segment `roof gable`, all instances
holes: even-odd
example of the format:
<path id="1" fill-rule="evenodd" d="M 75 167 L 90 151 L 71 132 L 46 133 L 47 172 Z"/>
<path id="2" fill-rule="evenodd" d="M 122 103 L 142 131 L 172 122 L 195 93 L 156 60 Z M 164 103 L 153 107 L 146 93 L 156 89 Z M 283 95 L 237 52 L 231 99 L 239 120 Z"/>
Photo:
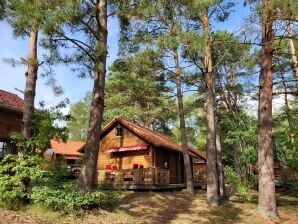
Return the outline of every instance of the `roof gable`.
<path id="1" fill-rule="evenodd" d="M 0 90 L 0 106 L 4 107 L 8 109 L 20 111 L 22 111 L 24 106 L 24 101 L 18 95 L 2 90 Z"/>
<path id="2" fill-rule="evenodd" d="M 81 153 L 84 148 L 86 142 L 80 141 L 67 140 L 66 142 L 54 140 L 51 140 L 50 143 L 51 143 L 51 147 L 55 154 L 72 155 L 76 155 L 78 156 L 83 154 Z"/>
<path id="3" fill-rule="evenodd" d="M 109 122 L 108 122 L 102 130 L 101 135 L 101 139 L 113 128 L 119 123 L 120 124 L 124 127 L 143 140 L 148 143 L 156 147 L 169 149 L 177 151 L 182 152 L 182 147 L 178 144 L 169 138 L 157 132 L 155 132 L 147 128 L 143 127 L 140 126 L 121 117 L 116 117 Z M 189 148 L 189 151 L 193 154 L 200 157 L 205 160 L 206 160 L 206 156 L 204 154 L 193 148 Z"/>

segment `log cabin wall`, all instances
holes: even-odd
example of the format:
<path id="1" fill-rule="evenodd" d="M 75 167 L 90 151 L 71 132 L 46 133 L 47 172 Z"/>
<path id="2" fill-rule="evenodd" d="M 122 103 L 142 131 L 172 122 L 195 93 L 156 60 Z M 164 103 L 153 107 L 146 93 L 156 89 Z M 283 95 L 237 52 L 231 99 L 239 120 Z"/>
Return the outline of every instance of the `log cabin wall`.
<path id="1" fill-rule="evenodd" d="M 2 110 L 2 108 L 0 108 L 0 138 L 3 139 L 10 139 L 10 136 L 11 132 L 19 132 L 21 131 L 21 127 L 22 121 L 21 123 L 22 118 L 22 114 L 20 113 L 15 112 L 6 110 Z"/>
<path id="2" fill-rule="evenodd" d="M 170 173 L 170 184 L 174 184 L 181 183 L 181 168 L 179 158 L 180 160 L 182 155 L 179 156 L 181 153 L 170 150 L 156 148 L 155 151 L 154 155 L 155 157 L 155 167 L 160 168 L 164 168 L 169 169 Z"/>
<path id="3" fill-rule="evenodd" d="M 148 145 L 148 149 L 142 150 L 122 152 L 108 152 L 107 150 L 114 147 L 126 147 L 147 144 L 145 142 L 126 128 L 122 127 L 122 137 L 118 137 L 115 135 L 116 129 L 120 127 L 119 125 L 114 128 L 105 136 L 101 139 L 98 160 L 97 169 L 105 169 L 106 165 L 110 165 L 117 166 L 118 169 L 129 169 L 133 168 L 133 164 L 140 164 L 144 166 L 144 168 L 153 167 L 152 160 L 153 162 L 152 155 L 152 147 Z"/>

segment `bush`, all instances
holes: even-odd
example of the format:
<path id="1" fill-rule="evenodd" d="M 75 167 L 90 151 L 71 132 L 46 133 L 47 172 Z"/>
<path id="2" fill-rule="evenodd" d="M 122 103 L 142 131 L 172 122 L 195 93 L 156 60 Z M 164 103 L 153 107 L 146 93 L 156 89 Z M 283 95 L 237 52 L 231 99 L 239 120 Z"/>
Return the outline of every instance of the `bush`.
<path id="1" fill-rule="evenodd" d="M 40 166 L 41 160 L 38 156 L 34 155 L 29 155 L 22 154 L 18 155 L 7 155 L 0 163 L 0 206 L 10 209 L 18 209 L 21 205 L 29 201 L 30 188 L 30 184 L 40 178 L 43 174 L 42 170 Z"/>
<path id="2" fill-rule="evenodd" d="M 96 190 L 86 194 L 83 194 L 78 191 L 75 184 L 66 183 L 64 178 L 67 172 L 67 167 L 65 163 L 58 164 L 53 169 L 49 170 L 42 169 L 42 165 L 46 162 L 36 155 L 29 155 L 21 154 L 19 155 L 7 155 L 0 163 L 0 206 L 10 209 L 18 209 L 20 206 L 32 203 L 40 204 L 57 211 L 63 211 L 67 213 L 87 209 L 110 206 L 118 198 L 118 194 L 116 192 Z"/>
<path id="3" fill-rule="evenodd" d="M 282 190 L 286 192 L 288 194 L 292 196 L 297 197 L 298 195 L 298 181 L 294 179 L 288 178 L 282 178 L 282 179 L 278 181 L 278 185 L 280 186 Z"/>
<path id="4" fill-rule="evenodd" d="M 64 184 L 60 187 L 55 189 L 54 187 L 46 186 L 36 186 L 32 189 L 32 193 L 31 198 L 33 203 L 40 204 L 49 208 L 56 211 L 63 211 L 66 213 L 95 208 L 108 206 L 115 201 L 118 197 L 117 193 L 109 191 L 105 191 L 105 192 L 97 190 L 84 194 L 79 192 L 74 184 Z"/>
<path id="5" fill-rule="evenodd" d="M 233 187 L 240 197 L 246 201 L 251 201 L 251 191 L 249 181 L 244 179 L 242 180 L 240 176 L 237 174 L 235 172 L 232 167 L 227 167 L 225 170 L 225 174 L 227 182 Z"/>

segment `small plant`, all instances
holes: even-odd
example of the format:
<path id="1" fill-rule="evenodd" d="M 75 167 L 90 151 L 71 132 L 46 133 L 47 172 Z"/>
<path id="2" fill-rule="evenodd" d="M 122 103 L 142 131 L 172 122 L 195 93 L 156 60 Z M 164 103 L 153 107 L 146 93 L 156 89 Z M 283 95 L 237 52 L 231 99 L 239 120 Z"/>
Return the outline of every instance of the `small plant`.
<path id="1" fill-rule="evenodd" d="M 242 180 L 241 177 L 237 174 L 236 174 L 232 167 L 227 167 L 225 170 L 225 174 L 227 182 L 234 188 L 240 197 L 246 201 L 250 202 L 251 200 L 251 192 L 250 185 L 249 181 L 245 180 L 246 179 Z"/>

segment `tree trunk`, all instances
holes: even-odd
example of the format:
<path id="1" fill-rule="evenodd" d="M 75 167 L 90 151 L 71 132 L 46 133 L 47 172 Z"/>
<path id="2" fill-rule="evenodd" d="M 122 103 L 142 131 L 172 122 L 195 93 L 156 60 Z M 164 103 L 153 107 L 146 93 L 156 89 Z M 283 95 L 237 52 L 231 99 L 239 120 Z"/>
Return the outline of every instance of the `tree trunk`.
<path id="1" fill-rule="evenodd" d="M 207 146 L 206 150 L 207 158 L 207 201 L 210 205 L 215 206 L 219 206 L 218 183 L 218 177 L 216 161 L 216 137 L 215 128 L 214 105 L 214 80 L 212 72 L 213 67 L 212 62 L 211 41 L 209 28 L 208 13 L 208 9 L 204 7 L 201 11 L 200 19 L 201 21 L 203 30 L 205 35 L 207 35 L 205 44 L 204 67 L 205 67 L 204 72 L 204 76 L 206 88 L 206 109 L 207 131 L 207 140 L 206 142 Z"/>
<path id="2" fill-rule="evenodd" d="M 97 0 L 95 9 L 98 26 L 98 32 L 99 36 L 97 42 L 97 62 L 94 68 L 94 85 L 92 94 L 92 98 L 90 112 L 90 116 L 88 133 L 84 156 L 82 163 L 81 172 L 79 178 L 78 187 L 81 192 L 87 192 L 91 190 L 95 187 L 98 154 L 99 152 L 99 145 L 101 128 L 101 124 L 103 115 L 104 107 L 104 92 L 106 69 L 107 45 L 107 0 Z"/>
<path id="3" fill-rule="evenodd" d="M 273 31 L 272 27 L 273 23 L 272 18 L 272 10 L 269 5 L 270 4 L 269 0 L 262 0 L 263 5 L 262 32 L 262 46 L 261 65 L 260 82 L 259 97 L 258 120 L 258 172 L 259 184 L 258 211 L 263 215 L 274 218 L 278 218 L 276 204 L 274 178 L 273 166 L 272 133 L 272 59 L 273 49 L 272 51 Z"/>
<path id="4" fill-rule="evenodd" d="M 287 21 L 287 28 L 288 38 L 288 42 L 290 50 L 291 58 L 292 58 L 293 68 L 294 75 L 296 86 L 297 92 L 298 90 L 298 63 L 296 53 L 295 46 L 292 38 L 292 33 L 290 25 L 290 21 Z"/>
<path id="5" fill-rule="evenodd" d="M 26 73 L 25 74 L 25 79 L 26 81 L 24 95 L 24 105 L 22 121 L 22 132 L 21 130 L 22 136 L 26 139 L 28 139 L 31 135 L 30 130 L 30 126 L 32 118 L 32 116 L 34 112 L 34 104 L 36 88 L 37 74 L 38 69 L 37 52 L 38 32 L 38 28 L 34 26 L 31 27 L 29 34 L 29 40 L 28 61 L 28 69 Z"/>
<path id="6" fill-rule="evenodd" d="M 220 198 L 224 198 L 226 197 L 225 186 L 224 177 L 224 173 L 222 159 L 222 153 L 221 142 L 220 129 L 216 121 L 216 147 L 217 153 L 216 151 L 217 161 L 218 174 L 219 184 L 219 194 Z"/>
<path id="7" fill-rule="evenodd" d="M 173 53 L 175 64 L 175 68 L 176 80 L 175 78 L 177 90 L 178 109 L 180 124 L 180 130 L 182 146 L 183 151 L 184 163 L 186 177 L 186 181 L 187 189 L 191 194 L 194 194 L 194 188 L 192 171 L 190 158 L 188 150 L 187 139 L 185 123 L 185 119 L 183 101 L 183 97 L 181 87 L 181 70 L 180 68 L 178 55 L 177 48 L 173 48 Z"/>
<path id="8" fill-rule="evenodd" d="M 232 143 L 233 155 L 233 161 L 234 169 L 237 175 L 238 174 L 240 176 L 241 176 L 241 172 L 240 165 L 239 156 L 238 147 L 236 143 L 234 143 L 233 145 Z"/>

